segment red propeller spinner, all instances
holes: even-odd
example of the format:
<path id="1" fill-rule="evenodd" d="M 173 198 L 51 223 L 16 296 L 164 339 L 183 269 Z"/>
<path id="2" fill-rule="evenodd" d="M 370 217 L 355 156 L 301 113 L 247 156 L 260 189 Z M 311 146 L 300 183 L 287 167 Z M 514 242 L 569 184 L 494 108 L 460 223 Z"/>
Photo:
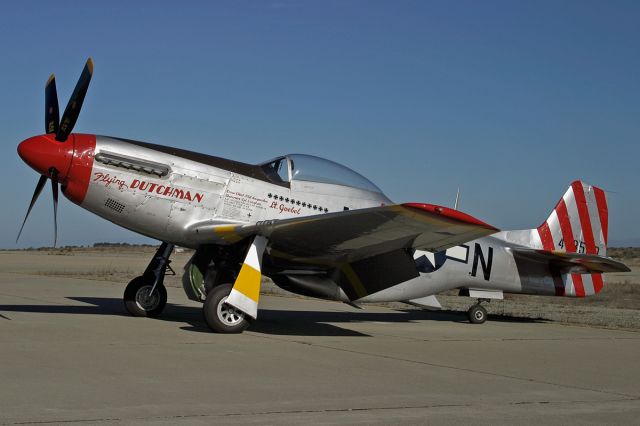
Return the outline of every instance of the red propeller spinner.
<path id="1" fill-rule="evenodd" d="M 22 160 L 40 174 L 48 177 L 52 177 L 52 169 L 57 170 L 57 178 L 59 182 L 64 181 L 71 165 L 73 153 L 73 143 L 71 138 L 63 142 L 56 141 L 54 134 L 45 134 L 29 138 L 21 142 L 18 146 L 18 153 Z"/>

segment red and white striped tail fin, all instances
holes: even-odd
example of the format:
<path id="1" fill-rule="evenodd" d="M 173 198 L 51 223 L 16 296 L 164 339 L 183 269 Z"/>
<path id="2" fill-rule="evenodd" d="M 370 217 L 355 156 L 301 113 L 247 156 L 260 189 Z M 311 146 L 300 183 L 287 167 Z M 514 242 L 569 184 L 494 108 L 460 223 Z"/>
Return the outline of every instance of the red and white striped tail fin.
<path id="1" fill-rule="evenodd" d="M 608 232 L 608 215 L 607 198 L 605 192 L 601 189 L 579 181 L 574 181 L 557 204 L 545 222 L 537 228 L 540 241 L 541 248 L 548 251 L 558 251 L 570 253 L 585 253 L 606 256 Z M 566 274 L 555 278 L 557 294 L 580 297 L 599 293 L 603 286 L 603 279 L 601 274 Z"/>
<path id="2" fill-rule="evenodd" d="M 537 228 L 541 241 L 543 250 L 558 251 L 573 253 L 586 253 L 606 256 L 608 225 L 608 211 L 606 195 L 602 189 L 586 184 L 580 181 L 574 181 L 560 200 L 545 222 Z"/>

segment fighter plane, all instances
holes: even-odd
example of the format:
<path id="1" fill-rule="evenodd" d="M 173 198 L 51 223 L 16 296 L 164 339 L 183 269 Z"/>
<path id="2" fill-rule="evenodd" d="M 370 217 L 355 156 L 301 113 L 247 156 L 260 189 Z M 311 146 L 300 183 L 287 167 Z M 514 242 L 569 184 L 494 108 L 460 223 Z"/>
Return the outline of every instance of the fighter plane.
<path id="1" fill-rule="evenodd" d="M 57 238 L 58 186 L 69 200 L 87 210 L 134 232 L 163 241 L 144 272 L 127 285 L 123 298 L 126 309 L 134 316 L 157 317 L 168 302 L 164 279 L 175 244 L 196 250 L 183 279 L 188 298 L 203 302 L 204 320 L 214 332 L 241 333 L 258 315 L 261 278 L 267 275 L 278 285 L 293 292 L 350 303 L 397 300 L 420 304 L 447 286 L 467 289 L 470 293 L 483 290 L 480 299 L 489 298 L 490 291 L 558 292 L 562 278 L 565 294 L 580 294 L 577 275 L 620 270 L 624 266 L 604 256 L 606 237 L 589 238 L 568 232 L 566 224 L 578 226 L 575 218 L 549 223 L 536 240 L 535 232 L 495 234 L 498 229 L 458 210 L 426 203 L 394 203 L 370 180 L 341 164 L 305 154 L 284 155 L 258 164 L 249 164 L 175 148 L 114 137 L 72 133 L 93 73 L 93 62 L 89 58 L 60 120 L 55 78 L 52 74 L 45 87 L 45 134 L 26 139 L 17 146 L 20 157 L 41 175 L 17 238 L 47 180 L 51 180 L 54 209 L 54 246 Z M 447 285 L 431 283 L 437 274 L 447 274 Z M 457 275 L 449 265 L 473 265 L 468 275 L 463 267 Z M 579 222 L 584 225 L 584 211 L 578 198 Z M 563 240 L 554 225 L 559 222 Z M 578 245 L 585 253 L 573 253 Z M 594 290 L 601 281 L 593 279 Z M 451 260 L 442 268 L 443 259 Z"/>

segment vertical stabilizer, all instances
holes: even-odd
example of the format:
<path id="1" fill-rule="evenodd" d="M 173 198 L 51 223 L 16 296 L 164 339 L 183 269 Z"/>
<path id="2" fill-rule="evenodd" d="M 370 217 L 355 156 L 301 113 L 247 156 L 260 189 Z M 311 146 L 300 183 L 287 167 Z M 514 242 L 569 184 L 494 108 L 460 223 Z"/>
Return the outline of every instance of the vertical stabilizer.
<path id="1" fill-rule="evenodd" d="M 574 181 L 557 204 L 545 222 L 537 228 L 544 250 L 555 251 L 561 251 L 571 253 L 587 253 L 605 256 L 606 252 L 608 233 L 608 211 L 606 195 L 602 189 L 586 184 L 580 181 Z"/>
<path id="2" fill-rule="evenodd" d="M 545 222 L 536 229 L 540 240 L 541 248 L 548 251 L 558 251 L 570 253 L 585 253 L 606 256 L 608 233 L 608 211 L 606 193 L 601 189 L 579 181 L 574 181 L 557 204 Z M 602 274 L 565 274 L 554 277 L 556 281 L 556 294 L 579 297 L 599 293 L 603 286 Z"/>

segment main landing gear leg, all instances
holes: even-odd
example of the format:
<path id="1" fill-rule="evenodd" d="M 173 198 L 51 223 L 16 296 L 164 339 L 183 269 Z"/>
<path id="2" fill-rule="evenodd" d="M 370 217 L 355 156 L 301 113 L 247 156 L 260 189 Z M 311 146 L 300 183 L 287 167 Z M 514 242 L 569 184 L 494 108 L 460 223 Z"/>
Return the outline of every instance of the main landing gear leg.
<path id="1" fill-rule="evenodd" d="M 163 283 L 167 269 L 176 274 L 171 268 L 169 257 L 173 251 L 174 245 L 169 243 L 163 242 L 157 251 L 142 275 L 137 277 L 130 281 L 125 290 L 124 295 L 124 301 L 125 307 L 130 314 L 134 316 L 145 317 L 156 317 L 162 313 L 167 301 L 167 292 Z"/>
<path id="2" fill-rule="evenodd" d="M 217 286 L 210 290 L 204 303 L 203 312 L 205 321 L 212 330 L 219 333 L 240 333 L 250 325 L 250 321 L 257 318 L 262 272 L 262 258 L 267 242 L 267 238 L 257 235 L 253 240 L 247 252 L 243 263 L 233 285 L 229 283 Z"/>
<path id="3" fill-rule="evenodd" d="M 478 299 L 477 303 L 469 308 L 467 312 L 469 320 L 472 324 L 481 324 L 485 322 L 487 318 L 487 312 L 485 308 L 480 304 L 484 301 L 490 302 L 490 299 Z"/>

